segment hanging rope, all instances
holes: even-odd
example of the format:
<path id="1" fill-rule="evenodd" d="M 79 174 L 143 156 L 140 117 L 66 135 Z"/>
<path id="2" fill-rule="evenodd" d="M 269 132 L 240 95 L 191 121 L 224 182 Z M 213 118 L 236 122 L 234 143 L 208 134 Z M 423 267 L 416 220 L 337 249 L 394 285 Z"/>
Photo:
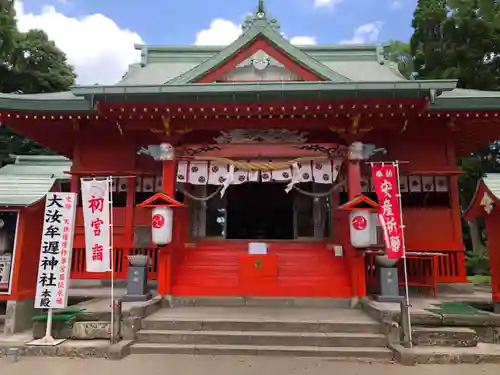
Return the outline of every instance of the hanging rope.
<path id="1" fill-rule="evenodd" d="M 342 181 L 337 184 L 332 186 L 328 191 L 319 193 L 311 192 L 310 192 L 303 190 L 296 185 L 294 185 L 294 189 L 298 191 L 300 193 L 307 196 L 315 198 L 321 198 L 329 195 L 334 191 L 345 185 L 345 181 Z"/>
<path id="2" fill-rule="evenodd" d="M 194 160 L 205 161 L 211 161 L 216 162 L 222 164 L 228 164 L 232 165 L 240 170 L 253 171 L 271 171 L 280 170 L 288 168 L 297 163 L 304 162 L 319 160 L 329 160 L 329 158 L 323 156 L 321 157 L 309 157 L 299 158 L 287 161 L 278 162 L 274 161 L 270 162 L 257 162 L 236 161 L 231 159 L 220 157 L 193 157 Z"/>
<path id="3" fill-rule="evenodd" d="M 205 197 L 197 197 L 189 193 L 184 189 L 179 187 L 179 191 L 189 198 L 195 201 L 199 201 L 204 202 L 209 200 L 213 198 L 218 194 L 219 194 L 222 188 L 222 186 L 219 186 L 216 190 L 216 191 L 209 195 Z"/>

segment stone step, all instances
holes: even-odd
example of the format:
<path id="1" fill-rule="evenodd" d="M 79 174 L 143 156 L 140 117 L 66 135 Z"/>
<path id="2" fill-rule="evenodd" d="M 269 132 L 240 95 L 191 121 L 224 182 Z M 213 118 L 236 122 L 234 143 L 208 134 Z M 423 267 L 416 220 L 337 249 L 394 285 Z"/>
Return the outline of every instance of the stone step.
<path id="1" fill-rule="evenodd" d="M 182 344 L 139 343 L 134 343 L 130 348 L 132 354 L 196 354 L 219 355 L 264 355 L 287 356 L 322 357 L 337 358 L 339 359 L 393 360 L 393 355 L 392 351 L 386 348 L 364 348 L 336 347 L 296 346 L 270 346 L 248 345 L 235 346 L 231 345 L 204 345 Z"/>
<path id="2" fill-rule="evenodd" d="M 500 363 L 500 345 L 496 344 L 490 344 L 480 343 L 475 347 L 432 347 L 426 346 L 414 347 L 411 349 L 404 348 L 398 345 L 393 347 L 396 360 L 405 365 L 426 364 L 454 364 L 467 363 L 471 364 L 490 363 Z"/>
<path id="3" fill-rule="evenodd" d="M 476 347 L 479 340 L 477 333 L 472 329 L 464 327 L 423 327 L 413 326 L 412 339 L 415 346 L 447 347 Z"/>
<path id="4" fill-rule="evenodd" d="M 172 297 L 172 305 L 178 307 L 184 306 L 195 307 L 254 307 L 273 308 L 284 307 L 289 308 L 293 307 L 320 308 L 348 308 L 350 303 L 349 299 L 345 298 L 283 298 L 261 297 L 180 297 Z"/>
<path id="5" fill-rule="evenodd" d="M 185 331 L 173 330 L 169 331 L 159 330 L 140 330 L 137 335 L 137 341 L 143 343 L 166 343 L 173 344 L 178 343 L 199 345 L 254 345 L 277 346 L 307 346 L 330 347 L 386 347 L 386 338 L 383 334 L 367 333 L 312 333 L 298 332 L 240 331 Z"/>
<path id="6" fill-rule="evenodd" d="M 378 322 L 372 321 L 362 321 L 358 322 L 354 321 L 339 322 L 325 321 L 309 321 L 259 320 L 216 320 L 212 319 L 208 320 L 182 319 L 178 318 L 170 319 L 152 319 L 151 317 L 143 320 L 141 324 L 142 329 L 149 330 L 165 330 L 169 331 L 173 330 L 188 331 L 261 331 L 284 332 L 296 332 L 329 333 L 339 332 L 350 333 L 380 333 L 380 326 Z"/>

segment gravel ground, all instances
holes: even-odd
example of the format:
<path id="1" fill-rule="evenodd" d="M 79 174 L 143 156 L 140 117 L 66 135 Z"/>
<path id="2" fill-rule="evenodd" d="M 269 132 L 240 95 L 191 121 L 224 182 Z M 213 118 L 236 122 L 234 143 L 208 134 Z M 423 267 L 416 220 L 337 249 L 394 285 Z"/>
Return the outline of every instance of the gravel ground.
<path id="1" fill-rule="evenodd" d="M 132 355 L 120 361 L 112 361 L 97 359 L 80 360 L 65 358 L 39 358 L 31 357 L 21 358 L 17 363 L 11 363 L 8 358 L 0 359 L 0 373 L 7 375 L 31 375 L 35 374 L 60 375 L 85 375 L 101 373 L 111 375 L 166 375 L 170 374 L 197 375 L 215 374 L 220 375 L 278 375 L 301 374 L 328 375 L 336 374 L 345 375 L 391 375 L 395 374 L 408 375 L 418 374 L 423 375 L 443 375 L 500 374 L 500 365 L 494 364 L 462 365 L 421 365 L 413 367 L 405 367 L 395 364 L 341 362 L 323 359 L 283 357 L 195 356 L 171 355 Z"/>

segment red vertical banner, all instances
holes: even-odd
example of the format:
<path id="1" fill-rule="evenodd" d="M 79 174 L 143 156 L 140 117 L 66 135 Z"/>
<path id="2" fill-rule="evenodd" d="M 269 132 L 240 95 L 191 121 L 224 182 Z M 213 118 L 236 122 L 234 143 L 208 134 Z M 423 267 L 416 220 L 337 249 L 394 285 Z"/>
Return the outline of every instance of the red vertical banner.
<path id="1" fill-rule="evenodd" d="M 382 228 L 384 236 L 384 240 L 386 248 L 386 254 L 389 259 L 398 259 L 404 257 L 404 240 L 402 224 L 402 214 L 401 209 L 397 166 L 394 164 L 374 164 L 372 167 L 372 177 L 378 200 L 380 206 L 378 214 L 378 219 Z"/>

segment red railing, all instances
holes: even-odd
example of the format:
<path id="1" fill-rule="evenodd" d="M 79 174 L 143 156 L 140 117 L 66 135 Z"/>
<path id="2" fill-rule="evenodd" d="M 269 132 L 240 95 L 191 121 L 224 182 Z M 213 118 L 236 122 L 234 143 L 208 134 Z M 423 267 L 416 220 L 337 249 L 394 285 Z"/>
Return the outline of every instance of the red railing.
<path id="1" fill-rule="evenodd" d="M 131 248 L 127 249 L 121 248 L 114 248 L 114 279 L 127 279 L 128 263 L 127 256 L 139 254 L 149 255 L 150 259 L 149 273 L 148 278 L 151 280 L 156 280 L 157 276 L 157 268 L 158 248 Z M 111 277 L 111 272 L 101 273 L 86 272 L 85 252 L 85 248 L 74 248 L 73 250 L 71 266 L 71 279 L 106 279 Z"/>
<path id="2" fill-rule="evenodd" d="M 443 251 L 427 252 L 409 251 L 407 258 L 407 266 L 408 282 L 410 286 L 431 288 L 436 292 L 437 283 L 466 282 L 465 265 L 465 256 L 464 252 L 456 251 Z M 375 252 L 367 252 L 365 260 L 366 266 L 366 278 L 369 289 L 373 289 L 377 282 L 376 277 L 376 263 L 375 258 L 378 254 Z M 404 281 L 403 261 L 397 263 L 400 281 Z"/>

